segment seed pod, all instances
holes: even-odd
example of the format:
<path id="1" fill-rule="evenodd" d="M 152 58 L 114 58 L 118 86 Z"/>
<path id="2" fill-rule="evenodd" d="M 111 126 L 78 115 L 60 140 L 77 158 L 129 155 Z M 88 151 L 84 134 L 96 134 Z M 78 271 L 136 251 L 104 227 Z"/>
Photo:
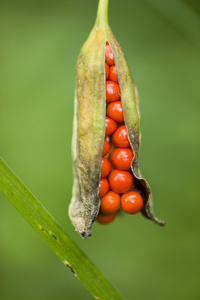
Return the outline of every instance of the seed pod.
<path id="1" fill-rule="evenodd" d="M 94 222 L 99 211 L 100 201 L 98 197 L 99 187 L 99 182 L 101 174 L 101 168 L 102 154 L 105 135 L 106 100 L 105 91 L 105 47 L 108 42 L 113 52 L 121 93 L 121 99 L 124 116 L 124 121 L 127 128 L 129 142 L 133 151 L 134 155 L 131 165 L 131 169 L 134 176 L 134 183 L 136 187 L 140 192 L 144 201 L 144 205 L 141 212 L 147 218 L 160 225 L 164 225 L 164 221 L 158 220 L 154 215 L 152 210 L 151 191 L 149 186 L 145 179 L 142 178 L 138 168 L 138 160 L 140 141 L 140 130 L 138 94 L 129 70 L 124 54 L 114 36 L 108 24 L 107 14 L 108 0 L 99 0 L 99 4 L 97 16 L 95 24 L 87 40 L 81 49 L 76 68 L 76 80 L 75 103 L 72 150 L 74 167 L 74 175 L 73 196 L 69 208 L 69 216 L 77 232 L 84 238 L 90 236 L 92 224 Z"/>

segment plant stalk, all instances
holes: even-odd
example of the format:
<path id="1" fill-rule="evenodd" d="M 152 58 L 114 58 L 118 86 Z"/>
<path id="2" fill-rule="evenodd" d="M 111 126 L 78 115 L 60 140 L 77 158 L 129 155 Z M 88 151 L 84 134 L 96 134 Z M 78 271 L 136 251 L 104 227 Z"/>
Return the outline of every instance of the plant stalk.
<path id="1" fill-rule="evenodd" d="M 109 27 L 108 18 L 108 8 L 109 0 L 99 0 L 98 8 L 97 13 L 96 22 L 95 20 L 95 25 L 98 27 Z"/>

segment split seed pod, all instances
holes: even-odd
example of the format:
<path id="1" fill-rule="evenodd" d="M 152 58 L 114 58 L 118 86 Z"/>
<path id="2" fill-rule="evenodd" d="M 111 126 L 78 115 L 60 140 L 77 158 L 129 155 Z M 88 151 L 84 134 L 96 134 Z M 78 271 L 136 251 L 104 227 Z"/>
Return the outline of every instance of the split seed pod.
<path id="1" fill-rule="evenodd" d="M 128 67 L 124 54 L 114 36 L 108 24 L 107 14 L 108 0 L 100 0 L 98 10 L 96 22 L 87 40 L 81 49 L 76 68 L 76 80 L 75 103 L 72 149 L 74 169 L 74 175 L 73 196 L 69 208 L 69 216 L 77 232 L 84 238 L 86 238 L 91 235 L 90 231 L 93 223 L 99 211 L 100 201 L 98 197 L 101 168 L 102 155 L 105 132 L 106 101 L 105 84 L 105 47 L 108 42 L 113 52 L 121 93 L 121 100 L 124 116 L 124 120 L 127 130 L 129 139 L 134 155 L 131 165 L 131 169 L 134 176 L 134 182 L 136 187 L 140 192 L 143 198 L 144 204 L 141 212 L 147 218 L 160 225 L 164 225 L 164 221 L 158 220 L 153 213 L 152 208 L 151 191 L 149 186 L 145 179 L 143 179 L 138 168 L 138 161 L 140 142 L 140 124 L 138 94 Z"/>

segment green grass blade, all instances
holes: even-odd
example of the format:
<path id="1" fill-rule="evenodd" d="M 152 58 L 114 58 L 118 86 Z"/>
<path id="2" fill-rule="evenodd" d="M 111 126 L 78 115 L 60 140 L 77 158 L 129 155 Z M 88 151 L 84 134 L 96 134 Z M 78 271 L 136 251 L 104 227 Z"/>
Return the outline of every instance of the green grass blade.
<path id="1" fill-rule="evenodd" d="M 72 272 L 77 278 L 79 278 L 96 299 L 103 299 L 107 300 L 116 299 L 122 299 L 122 298 L 101 273 L 91 262 L 79 248 L 72 241 L 54 219 L 36 198 L 20 180 L 0 157 L 0 190 L 5 196 L 16 208 L 20 213 L 44 240 L 62 261 Z"/>

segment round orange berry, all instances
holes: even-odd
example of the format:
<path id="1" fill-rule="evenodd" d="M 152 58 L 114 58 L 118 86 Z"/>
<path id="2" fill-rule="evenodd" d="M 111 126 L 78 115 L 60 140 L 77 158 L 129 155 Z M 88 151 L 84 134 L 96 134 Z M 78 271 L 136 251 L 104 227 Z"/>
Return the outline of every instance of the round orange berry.
<path id="1" fill-rule="evenodd" d="M 135 191 L 132 191 L 125 193 L 121 195 L 121 206 L 122 210 L 129 214 L 135 214 L 139 212 L 142 209 L 143 205 L 143 199 L 141 195 L 137 192 Z"/>
<path id="2" fill-rule="evenodd" d="M 115 212 L 119 209 L 120 203 L 120 195 L 112 191 L 109 191 L 101 200 L 100 211 L 106 214 L 110 214 Z"/>
<path id="3" fill-rule="evenodd" d="M 127 171 L 125 171 L 114 169 L 114 171 L 113 169 L 109 175 L 109 179 L 108 177 L 110 188 L 116 193 L 124 193 L 128 192 L 131 188 L 133 184 L 133 177 L 131 173 Z"/>
<path id="4" fill-rule="evenodd" d="M 116 217 L 116 213 L 107 215 L 105 215 L 101 213 L 98 214 L 96 219 L 98 223 L 103 224 L 108 224 L 112 222 L 115 218 Z"/>
<path id="5" fill-rule="evenodd" d="M 131 162 L 133 158 L 133 153 L 131 149 L 129 148 L 116 148 L 111 154 L 110 158 L 113 164 L 116 169 L 128 171 L 131 167 Z"/>
<path id="6" fill-rule="evenodd" d="M 114 101 L 116 102 L 112 102 L 108 104 L 106 111 L 107 116 L 118 122 L 124 123 L 122 122 L 124 122 L 124 118 L 122 106 L 121 101 Z"/>
<path id="7" fill-rule="evenodd" d="M 113 64 L 110 68 L 109 73 L 109 79 L 110 81 L 114 81 L 114 82 L 118 83 L 118 78 L 116 70 L 116 66 L 114 65 Z"/>
<path id="8" fill-rule="evenodd" d="M 103 149 L 102 156 L 104 156 L 108 153 L 110 149 L 110 145 L 108 141 L 105 139 L 104 140 Z"/>
<path id="9" fill-rule="evenodd" d="M 114 58 L 111 48 L 109 44 L 106 44 L 105 55 L 105 60 L 108 64 L 109 65 L 113 65 L 114 63 Z"/>
<path id="10" fill-rule="evenodd" d="M 109 162 L 106 158 L 103 157 L 102 159 L 101 170 L 101 178 L 103 178 L 107 176 L 110 172 L 111 170 L 111 166 Z"/>
<path id="11" fill-rule="evenodd" d="M 109 76 L 109 69 L 110 69 L 108 64 L 105 62 L 105 80 L 107 80 Z"/>
<path id="12" fill-rule="evenodd" d="M 120 95 L 120 89 L 119 84 L 116 83 L 112 81 L 106 81 L 106 101 L 107 103 L 120 100 L 121 96 Z"/>
<path id="13" fill-rule="evenodd" d="M 128 138 L 127 130 L 125 125 L 123 125 L 119 127 L 112 136 L 112 140 L 113 144 L 117 147 L 125 148 L 130 147 L 130 144 Z"/>
<path id="14" fill-rule="evenodd" d="M 112 134 L 116 131 L 117 127 L 117 123 L 113 120 L 110 118 L 106 117 L 105 120 L 105 135 L 106 137 Z"/>
<path id="15" fill-rule="evenodd" d="M 109 184 L 107 179 L 106 178 L 102 178 L 101 180 L 100 178 L 99 185 L 99 192 L 98 197 L 101 198 L 105 196 L 108 192 L 109 190 Z"/>

